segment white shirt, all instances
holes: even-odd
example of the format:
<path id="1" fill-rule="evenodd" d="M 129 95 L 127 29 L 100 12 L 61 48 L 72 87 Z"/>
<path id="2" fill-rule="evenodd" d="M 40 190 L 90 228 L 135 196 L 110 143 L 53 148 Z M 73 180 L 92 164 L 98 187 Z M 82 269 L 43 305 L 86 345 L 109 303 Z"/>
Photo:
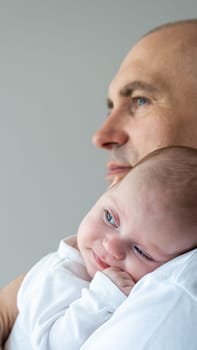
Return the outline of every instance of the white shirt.
<path id="1" fill-rule="evenodd" d="M 77 276 L 85 273 L 84 265 L 78 252 L 78 262 L 65 267 L 72 270 L 70 275 L 77 273 L 75 284 L 70 293 L 70 302 L 79 298 L 78 289 L 84 290 L 88 300 L 92 300 L 92 307 L 81 305 L 81 312 L 77 313 L 76 321 L 77 327 L 73 329 L 75 322 L 70 325 L 68 320 L 64 329 L 59 328 L 58 321 L 52 329 L 51 338 L 55 349 L 106 350 L 197 350 L 197 250 L 197 248 L 170 261 L 141 279 L 132 290 L 128 298 L 123 298 L 119 295 L 117 304 L 115 304 L 117 288 L 100 272 L 92 282 L 93 286 L 91 290 L 84 274 L 82 280 Z M 19 333 L 16 325 L 10 337 L 11 347 L 5 348 L 10 350 L 49 349 L 51 347 L 43 347 L 41 342 L 45 342 L 47 330 L 47 319 L 51 320 L 51 316 L 41 319 L 37 334 L 33 323 L 31 325 L 31 316 L 22 323 L 27 322 L 27 328 L 33 331 L 38 342 L 37 347 L 32 348 L 28 344 L 24 345 L 17 338 Z M 62 271 L 59 276 L 55 273 L 51 278 L 55 282 L 53 287 L 47 282 L 49 290 L 43 296 L 45 300 L 35 301 L 39 295 L 36 286 L 32 287 L 31 282 L 26 278 L 24 287 L 30 295 L 28 299 L 32 300 L 32 305 L 37 304 L 38 309 L 33 316 L 32 321 L 40 314 L 40 310 L 45 309 L 45 316 L 48 316 L 46 312 L 46 306 L 53 297 L 53 290 L 56 284 L 56 277 L 64 281 L 65 274 L 62 263 Z M 103 297 L 93 299 L 91 293 L 96 290 L 97 285 L 100 294 L 104 293 Z M 73 333 L 76 337 L 77 331 L 79 335 L 79 343 L 73 345 Z M 19 297 L 19 308 L 23 298 L 22 288 Z M 37 281 L 43 284 L 41 274 Z M 66 348 L 65 341 L 71 342 Z M 101 315 L 101 322 L 96 318 Z M 43 276 L 47 272 L 44 267 Z M 51 271 L 56 271 L 54 266 Z M 73 250 L 74 256 L 77 251 Z M 58 300 L 56 305 L 61 304 Z M 91 314 L 92 308 L 95 312 Z M 83 319 L 78 318 L 79 314 Z M 83 295 L 81 300 L 85 300 Z M 28 291 L 28 283 L 30 288 Z"/>
<path id="2" fill-rule="evenodd" d="M 91 282 L 80 253 L 75 249 L 69 246 L 63 241 L 61 241 L 58 251 L 49 255 L 44 258 L 32 268 L 25 278 L 20 288 L 18 296 L 18 303 L 19 313 L 9 338 L 4 349 L 15 350 L 77 350 L 94 331 L 104 322 L 111 317 L 113 313 L 126 298 L 116 285 L 101 272 L 97 272 L 95 276 Z"/>
<path id="3" fill-rule="evenodd" d="M 142 350 L 197 350 L 197 249 L 176 258 L 163 265 L 153 272 L 147 275 L 138 282 L 132 290 L 128 298 L 120 306 L 110 319 L 95 331 L 80 349 L 83 350 Z"/>

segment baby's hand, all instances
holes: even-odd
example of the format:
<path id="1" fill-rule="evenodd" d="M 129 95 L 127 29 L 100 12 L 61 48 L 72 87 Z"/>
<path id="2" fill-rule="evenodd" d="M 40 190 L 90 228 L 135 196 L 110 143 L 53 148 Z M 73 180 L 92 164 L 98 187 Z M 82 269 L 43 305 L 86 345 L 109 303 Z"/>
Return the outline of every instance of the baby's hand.
<path id="1" fill-rule="evenodd" d="M 135 283 L 131 276 L 126 272 L 115 267 L 110 267 L 106 269 L 102 271 L 102 272 L 112 280 L 123 293 L 128 296 L 132 288 L 134 287 Z"/>

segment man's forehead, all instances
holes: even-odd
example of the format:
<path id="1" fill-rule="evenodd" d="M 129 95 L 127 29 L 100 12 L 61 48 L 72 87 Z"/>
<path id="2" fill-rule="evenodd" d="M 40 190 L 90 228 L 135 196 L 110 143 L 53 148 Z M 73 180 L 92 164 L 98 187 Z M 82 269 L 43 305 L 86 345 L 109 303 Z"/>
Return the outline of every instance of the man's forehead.
<path id="1" fill-rule="evenodd" d="M 112 80 L 109 86 L 109 97 L 113 97 L 114 93 L 120 96 L 125 97 L 130 96 L 132 92 L 137 91 L 144 91 L 152 93 L 159 91 L 163 87 L 164 89 L 165 82 L 162 76 L 163 74 L 162 70 L 154 66 L 151 67 L 148 61 L 143 55 L 140 60 L 136 60 L 132 59 L 127 61 L 125 65 L 122 65 L 120 69 Z"/>
<path id="2" fill-rule="evenodd" d="M 187 66 L 191 66 L 191 61 L 195 60 L 194 53 L 193 54 L 194 49 L 197 51 L 187 39 L 188 32 L 182 32 L 174 29 L 170 31 L 170 29 L 167 29 L 154 32 L 144 37 L 138 42 L 135 45 L 129 52 L 123 61 L 117 73 L 113 79 L 109 87 L 109 96 L 112 96 L 114 92 L 119 93 L 126 85 L 135 81 L 151 85 L 152 84 L 161 87 L 169 86 L 169 83 L 173 85 L 173 81 L 172 77 L 179 78 L 185 74 L 184 71 L 188 70 Z M 191 60 L 189 63 L 187 59 L 188 55 L 191 51 Z M 171 32 L 171 37 L 168 36 Z"/>
<path id="3" fill-rule="evenodd" d="M 152 57 L 155 59 L 160 59 L 165 58 L 167 65 L 169 57 L 171 59 L 173 55 L 177 58 L 189 52 L 193 53 L 196 52 L 197 46 L 197 19 L 194 24 L 190 23 L 182 25 L 177 25 L 167 26 L 163 28 L 153 31 L 149 33 L 143 37 L 132 47 L 128 53 L 120 66 L 120 70 L 131 63 L 133 59 L 138 59 Z M 176 63 L 176 58 L 174 62 Z"/>
<path id="4" fill-rule="evenodd" d="M 110 97 L 114 90 L 121 91 L 126 88 L 129 84 L 133 84 L 133 88 L 148 88 L 149 91 L 151 87 L 154 88 L 154 84 L 162 84 L 162 77 L 164 61 L 166 62 L 165 67 L 167 68 L 167 62 L 168 47 L 160 44 L 148 36 L 148 37 L 142 39 L 134 46 L 131 49 L 122 62 L 118 71 L 115 76 L 112 80 L 109 86 L 109 95 Z"/>

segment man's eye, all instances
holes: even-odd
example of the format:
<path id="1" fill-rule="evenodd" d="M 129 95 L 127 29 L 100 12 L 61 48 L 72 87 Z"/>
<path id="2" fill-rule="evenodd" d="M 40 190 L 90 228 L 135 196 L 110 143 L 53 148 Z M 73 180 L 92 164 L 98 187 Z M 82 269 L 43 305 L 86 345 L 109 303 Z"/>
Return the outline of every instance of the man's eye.
<path id="1" fill-rule="evenodd" d="M 143 97 L 138 97 L 137 99 L 136 97 L 136 102 L 138 106 L 141 106 L 145 104 L 146 102 L 147 104 L 147 99 Z"/>
<path id="2" fill-rule="evenodd" d="M 116 228 L 118 227 L 118 225 L 112 214 L 107 210 L 105 210 L 104 213 L 104 217 L 105 221 Z"/>
<path id="3" fill-rule="evenodd" d="M 135 252 L 137 254 L 145 259 L 149 261 L 154 261 L 154 259 L 145 253 L 144 253 L 142 249 L 140 249 L 136 244 L 135 246 L 134 244 L 133 249 Z"/>
<path id="4" fill-rule="evenodd" d="M 149 102 L 148 98 L 143 97 L 139 96 L 140 97 L 133 97 L 132 100 L 132 106 L 137 107 L 137 108 L 145 105 L 148 103 L 149 103 Z"/>

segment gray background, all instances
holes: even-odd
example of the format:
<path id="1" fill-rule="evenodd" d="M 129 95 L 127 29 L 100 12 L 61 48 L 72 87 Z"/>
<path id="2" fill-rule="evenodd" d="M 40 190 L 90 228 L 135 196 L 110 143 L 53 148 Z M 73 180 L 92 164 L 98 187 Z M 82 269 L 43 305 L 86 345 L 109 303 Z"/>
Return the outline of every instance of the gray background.
<path id="1" fill-rule="evenodd" d="M 56 248 L 59 241 L 62 237 L 76 232 L 80 220 L 106 186 L 104 178 L 107 155 L 91 145 L 91 137 L 93 133 L 106 117 L 105 101 L 108 84 L 116 71 L 123 57 L 138 38 L 153 27 L 172 20 L 197 17 L 197 0 L 158 0 L 140 1 L 130 0 L 112 1 L 102 0 L 96 1 L 90 0 L 18 1 L 0 0 L 0 7 L 0 167 L 0 232 L 1 236 L 0 253 L 0 285 L 5 284 L 22 272 L 27 271 L 40 257 Z"/>

